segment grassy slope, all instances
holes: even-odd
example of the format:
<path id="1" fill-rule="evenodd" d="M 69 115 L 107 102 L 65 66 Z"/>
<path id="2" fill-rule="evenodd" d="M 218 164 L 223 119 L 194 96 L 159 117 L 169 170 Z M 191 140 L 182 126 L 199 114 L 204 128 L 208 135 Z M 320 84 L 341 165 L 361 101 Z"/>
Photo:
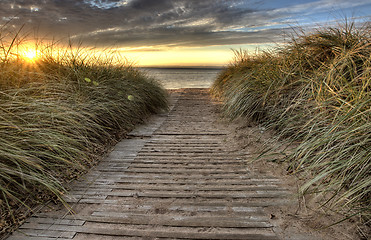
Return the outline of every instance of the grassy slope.
<path id="1" fill-rule="evenodd" d="M 283 48 L 253 56 L 244 51 L 236 51 L 236 59 L 219 77 L 213 84 L 212 93 L 223 101 L 225 114 L 231 118 L 246 117 L 277 131 L 281 137 L 299 143 L 287 160 L 291 162 L 291 171 L 311 171 L 315 177 L 302 187 L 303 192 L 325 193 L 327 197 L 323 203 L 330 207 L 338 206 L 350 214 L 357 214 L 370 218 L 371 180 L 371 131 L 370 115 L 371 105 L 370 87 L 371 71 L 371 47 L 370 24 L 368 23 L 362 28 L 356 28 L 353 23 L 346 23 L 335 28 L 317 29 L 314 33 L 299 35 Z"/>
<path id="2" fill-rule="evenodd" d="M 58 199 L 64 191 L 62 184 L 76 177 L 92 165 L 114 140 L 122 136 L 149 115 L 167 109 L 166 91 L 156 82 L 148 78 L 130 66 L 119 66 L 111 64 L 108 60 L 104 61 L 95 58 L 91 59 L 87 56 L 81 57 L 65 52 L 64 56 L 53 57 L 48 51 L 38 63 L 28 64 L 17 58 L 2 57 L 0 64 L 0 211 L 1 217 L 0 226 L 1 232 L 8 231 L 9 226 L 14 226 L 27 207 L 38 201 L 42 201 L 51 197 Z"/>

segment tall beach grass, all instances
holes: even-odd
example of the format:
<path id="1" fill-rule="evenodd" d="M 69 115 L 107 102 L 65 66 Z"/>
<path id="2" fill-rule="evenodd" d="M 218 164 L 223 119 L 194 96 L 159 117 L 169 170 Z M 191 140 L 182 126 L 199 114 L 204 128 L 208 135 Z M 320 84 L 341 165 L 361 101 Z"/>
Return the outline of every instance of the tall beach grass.
<path id="1" fill-rule="evenodd" d="M 52 198 L 60 200 L 64 190 L 63 183 L 75 178 L 97 161 L 113 141 L 117 140 L 148 116 L 167 109 L 166 91 L 154 80 L 150 79 L 128 64 L 114 64 L 112 58 L 94 57 L 82 48 L 75 49 L 71 46 L 63 51 L 54 44 L 46 45 L 38 44 L 39 58 L 32 63 L 24 60 L 20 55 L 19 48 L 22 43 L 18 34 L 8 41 L 0 34 L 1 43 L 0 48 L 0 205 L 1 220 L 0 225 L 1 232 L 7 231 L 10 226 L 14 225 L 22 212 L 35 202 Z"/>
<path id="2" fill-rule="evenodd" d="M 302 171 L 311 172 L 314 176 L 300 189 L 304 193 L 310 192 L 324 195 L 322 203 L 333 210 L 344 210 L 349 216 L 353 214 L 370 219 L 371 201 L 371 125 L 370 121 L 371 99 L 371 33 L 370 22 L 366 22 L 362 27 L 356 27 L 354 22 L 345 21 L 335 27 L 317 28 L 314 32 L 297 34 L 292 40 L 282 47 L 254 55 L 248 54 L 245 50 L 235 51 L 235 59 L 231 65 L 222 72 L 211 88 L 212 94 L 222 100 L 225 114 L 232 118 L 245 117 L 276 131 L 282 139 L 287 139 L 298 144 L 286 160 L 290 162 L 290 171 L 298 172 Z"/>

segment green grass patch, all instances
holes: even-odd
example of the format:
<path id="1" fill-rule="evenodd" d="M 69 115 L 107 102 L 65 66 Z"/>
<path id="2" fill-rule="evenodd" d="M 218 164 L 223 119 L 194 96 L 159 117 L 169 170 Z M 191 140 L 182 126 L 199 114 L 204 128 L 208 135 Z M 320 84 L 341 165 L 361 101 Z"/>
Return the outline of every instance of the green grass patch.
<path id="1" fill-rule="evenodd" d="M 167 93 L 156 81 L 147 77 L 128 64 L 113 64 L 112 59 L 91 56 L 80 47 L 75 51 L 72 47 L 56 52 L 53 45 L 43 47 L 39 44 L 39 59 L 32 63 L 26 61 L 19 55 L 17 42 L 19 36 L 7 43 L 2 37 L 0 69 L 0 194 L 1 232 L 6 231 L 8 227 L 14 225 L 21 214 L 34 203 L 52 198 L 61 200 L 61 196 L 65 191 L 62 184 L 75 178 L 94 164 L 113 142 L 122 137 L 135 126 L 151 114 L 167 110 Z"/>
<path id="2" fill-rule="evenodd" d="M 288 43 L 282 47 L 256 55 L 251 55 L 242 50 L 235 52 L 235 61 L 222 72 L 211 88 L 212 94 L 223 101 L 224 113 L 231 118 L 245 117 L 277 132 L 281 138 L 298 143 L 298 145 L 286 160 L 290 162 L 290 170 L 295 172 L 310 171 L 314 177 L 301 188 L 302 192 L 322 193 L 324 197 L 323 205 L 336 210 L 342 209 L 350 215 L 357 214 L 370 219 L 371 179 L 371 130 L 370 116 L 371 106 L 370 87 L 371 73 L 371 49 L 370 22 L 361 27 L 355 27 L 355 24 L 346 21 L 336 27 L 319 28 L 310 33 L 302 33 L 296 36 Z"/>

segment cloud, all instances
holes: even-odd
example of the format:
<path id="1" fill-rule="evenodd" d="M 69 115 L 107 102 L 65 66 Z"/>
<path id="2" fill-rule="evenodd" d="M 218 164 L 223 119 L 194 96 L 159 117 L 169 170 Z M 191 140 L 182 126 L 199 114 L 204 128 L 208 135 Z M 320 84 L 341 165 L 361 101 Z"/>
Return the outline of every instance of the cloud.
<path id="1" fill-rule="evenodd" d="M 289 7 L 275 9 L 274 11 L 289 14 L 303 14 L 308 15 L 314 13 L 334 11 L 342 9 L 346 9 L 353 8 L 365 5 L 370 4 L 369 0 L 360 0 L 356 1 L 342 0 L 319 0 L 317 1 L 312 1 L 310 2 L 293 5 Z"/>
<path id="2" fill-rule="evenodd" d="M 1 0 L 0 4 L 0 24 L 4 24 L 6 20 L 11 19 L 12 24 L 19 27 L 25 23 L 30 30 L 36 29 L 40 37 L 60 38 L 69 36 L 73 39 L 81 40 L 86 44 L 101 46 L 114 45 L 120 47 L 147 47 L 152 50 L 158 47 L 174 47 L 189 46 L 196 47 L 222 45 L 277 42 L 281 40 L 282 32 L 290 21 L 296 17 L 328 10 L 335 4 L 344 7 L 361 6 L 367 4 L 366 0 L 352 2 L 344 0 L 325 0 L 306 2 L 283 7 L 270 7 L 269 2 L 249 0 L 123 0 Z"/>

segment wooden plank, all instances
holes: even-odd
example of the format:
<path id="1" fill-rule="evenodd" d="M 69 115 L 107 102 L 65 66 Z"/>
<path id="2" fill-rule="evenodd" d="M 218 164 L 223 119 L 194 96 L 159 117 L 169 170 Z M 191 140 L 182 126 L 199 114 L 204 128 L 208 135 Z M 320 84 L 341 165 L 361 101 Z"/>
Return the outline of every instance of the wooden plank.
<path id="1" fill-rule="evenodd" d="M 146 237 L 150 236 L 153 237 L 166 238 L 189 239 L 211 239 L 240 240 L 244 240 L 248 239 L 255 240 L 279 240 L 272 232 L 271 234 L 265 233 L 260 234 L 256 233 L 244 233 L 224 232 L 206 232 L 176 231 L 137 229 L 117 229 L 104 227 L 104 225 L 100 228 L 96 227 L 70 226 L 58 225 L 54 225 L 49 228 L 55 231 L 59 231 L 77 233 L 82 233 L 95 234 L 105 236 L 127 236 Z M 36 229 L 42 229 L 46 227 L 41 224 L 31 226 Z"/>
<path id="2" fill-rule="evenodd" d="M 151 161 L 153 162 L 141 163 L 135 162 L 130 165 L 131 169 L 140 168 L 159 168 L 164 169 L 162 168 L 173 169 L 181 168 L 188 169 L 220 169 L 218 170 L 228 169 L 237 170 L 245 167 L 244 164 L 218 164 L 211 162 L 212 163 L 206 162 L 198 162 L 197 164 L 193 163 L 183 162 L 178 162 L 172 161 L 174 162 L 159 163 L 155 161 Z"/>
<path id="3" fill-rule="evenodd" d="M 121 209 L 117 204 L 112 206 L 106 206 L 105 208 L 101 207 L 94 212 L 93 215 L 99 214 L 103 214 L 106 216 L 115 216 L 131 214 L 147 214 L 151 213 L 168 214 L 174 215 L 175 214 L 181 214 L 188 215 L 197 214 L 198 217 L 205 216 L 209 216 L 211 213 L 214 217 L 223 216 L 227 216 L 233 214 L 235 218 L 242 216 L 249 215 L 260 216 L 264 216 L 264 213 L 261 207 L 227 207 L 197 206 L 178 206 L 164 207 L 158 208 L 157 205 L 145 205 L 136 207 L 123 205 Z"/>
<path id="4" fill-rule="evenodd" d="M 278 192 L 280 191 L 272 192 L 268 192 L 238 193 L 234 192 L 233 194 L 221 193 L 204 193 L 200 192 L 192 193 L 188 193 L 172 191 L 164 192 L 166 191 L 149 191 L 145 192 L 129 191 L 124 192 L 115 192 L 107 194 L 107 197 L 135 197 L 158 198 L 160 199 L 165 198 L 216 198 L 223 199 L 228 198 L 232 199 L 243 198 L 275 198 L 280 197 L 287 196 L 287 192 Z"/>
<path id="5" fill-rule="evenodd" d="M 157 130 L 154 134 L 154 136 L 158 135 L 175 136 L 173 135 L 182 136 L 224 136 L 228 134 L 229 133 L 212 132 L 199 132 L 187 133 L 171 131 L 167 132 L 157 132 Z"/>
<path id="6" fill-rule="evenodd" d="M 72 238 L 60 238 L 62 237 L 54 238 L 46 237 L 36 236 L 38 237 L 31 236 L 27 236 L 23 234 L 17 235 L 19 234 L 14 234 L 7 238 L 7 240 L 69 240 Z"/>
<path id="7" fill-rule="evenodd" d="M 252 179 L 247 175 L 248 171 L 243 175 L 237 173 L 229 174 L 220 174 L 222 173 L 214 174 L 189 174 L 179 173 L 175 174 L 165 173 L 160 174 L 156 173 L 149 173 L 143 174 L 126 172 L 125 174 L 122 174 L 120 178 L 116 178 L 118 183 L 121 179 L 128 179 L 132 178 L 137 179 L 154 179 L 152 180 L 159 179 L 170 179 L 178 181 L 191 181 L 195 182 L 202 181 L 210 181 L 219 180 L 219 182 L 225 182 L 233 180 L 238 181 L 255 181 Z M 255 180 L 257 181 L 264 182 L 277 182 L 280 180 L 273 178 L 259 178 Z"/>
<path id="8" fill-rule="evenodd" d="M 212 162 L 215 160 L 220 160 L 225 162 L 229 161 L 233 161 L 237 163 L 243 164 L 244 162 L 240 160 L 239 156 L 235 156 L 231 155 L 226 152 L 216 151 L 177 151 L 157 150 L 155 151 L 147 151 L 149 152 L 143 151 L 139 152 L 138 156 L 136 160 L 146 159 L 150 158 L 151 159 L 159 159 L 168 160 L 170 159 L 174 161 L 182 161 L 187 162 L 187 160 L 192 161 L 207 161 Z M 195 157 L 195 159 L 192 158 Z"/>
<path id="9" fill-rule="evenodd" d="M 233 199 L 233 203 L 226 202 L 226 199 L 219 199 L 215 198 L 211 199 L 194 198 L 191 200 L 188 198 L 180 198 L 176 199 L 176 203 L 182 203 L 185 205 L 197 205 L 204 206 L 207 201 L 209 206 L 222 205 L 233 206 L 256 207 L 266 207 L 271 206 L 286 205 L 292 202 L 292 200 L 288 200 L 285 198 L 265 198 L 243 199 L 244 198 L 238 199 Z M 110 206 L 120 205 L 133 204 L 134 206 L 138 206 L 138 198 L 111 198 L 109 199 L 101 200 L 81 199 L 78 203 L 95 204 L 99 204 L 103 207 L 105 205 L 112 205 Z M 174 199 L 169 198 L 167 199 L 145 198 L 140 199 L 144 201 L 149 204 L 151 203 L 158 204 L 160 200 L 166 204 L 170 205 Z"/>
<path id="10" fill-rule="evenodd" d="M 241 168 L 233 169 L 224 169 L 226 170 L 218 169 L 198 169 L 200 168 L 192 169 L 178 169 L 156 168 L 138 168 L 130 167 L 124 172 L 128 174 L 134 173 L 133 174 L 147 173 L 154 174 L 170 174 L 172 175 L 177 174 L 186 175 L 193 174 L 191 175 L 219 174 L 228 175 L 229 173 L 236 174 L 246 174 L 248 170 L 241 170 Z"/>
<path id="11" fill-rule="evenodd" d="M 16 234 L 14 234 L 12 238 L 9 239 L 16 239 L 19 237 L 33 237 L 38 239 L 47 238 L 54 238 L 54 239 L 58 238 L 58 239 L 62 238 L 67 239 L 71 239 L 76 235 L 76 231 L 61 231 L 57 229 L 51 229 L 49 228 L 54 228 L 49 224 L 46 225 L 50 227 L 48 228 L 42 227 L 44 228 L 39 228 L 35 227 L 27 229 L 27 228 L 23 227 L 26 226 L 30 223 L 26 223 L 22 225 L 21 224 L 20 230 L 18 230 Z M 62 225 L 60 225 L 64 227 L 66 226 Z"/>
<path id="12" fill-rule="evenodd" d="M 125 224 L 134 225 L 154 225 L 158 226 L 179 227 L 210 227 L 233 228 L 270 228 L 273 226 L 271 224 L 265 221 L 258 221 L 259 217 L 255 217 L 255 219 L 249 218 L 242 219 L 238 218 L 233 219 L 224 217 L 206 217 L 198 216 L 192 217 L 174 216 L 170 216 L 162 215 L 164 216 L 148 215 L 131 215 L 127 217 L 121 217 L 118 213 L 114 214 L 109 214 L 102 212 L 87 217 L 86 221 L 90 222 L 105 223 Z"/>
<path id="13" fill-rule="evenodd" d="M 82 226 L 85 222 L 84 220 L 70 219 L 62 219 L 44 218 L 32 217 L 25 222 L 28 223 L 32 223 L 34 222 L 46 224 L 54 224 L 65 225 L 69 225 Z"/>
<path id="14" fill-rule="evenodd" d="M 164 141 L 158 140 L 154 141 L 152 140 L 150 141 L 144 145 L 143 149 L 150 148 L 156 148 L 154 147 L 165 148 L 169 147 L 172 148 L 184 148 L 184 147 L 188 148 L 193 147 L 200 148 L 201 146 L 204 148 L 219 148 L 223 145 L 221 145 L 221 141 L 219 142 L 208 142 L 210 141 L 205 142 L 199 141 L 188 142 L 184 142 Z"/>
<path id="15" fill-rule="evenodd" d="M 170 177 L 160 176 L 156 178 L 152 176 L 151 177 L 141 176 L 127 175 L 114 182 L 115 183 L 129 184 L 132 183 L 150 183 L 157 184 L 155 183 L 172 184 L 194 184 L 196 183 L 204 185 L 249 185 L 277 183 L 278 185 L 278 180 L 272 179 L 249 179 L 231 178 L 223 179 L 223 177 L 221 181 L 211 181 L 218 178 L 211 178 L 207 177 L 201 178 L 197 178 L 195 177 L 191 179 L 189 178 L 180 178 L 175 179 Z M 108 184 L 108 181 L 103 181 L 102 184 Z"/>
<path id="16" fill-rule="evenodd" d="M 291 201 L 288 201 L 284 198 L 257 198 L 253 199 L 233 199 L 234 202 L 239 202 L 233 204 L 242 204 L 244 203 L 240 201 L 248 201 L 248 205 L 253 206 L 253 205 L 260 206 L 275 206 L 288 204 Z M 134 200 L 135 202 L 139 200 L 137 198 L 130 197 L 132 198 L 120 198 L 100 200 L 84 199 L 79 200 L 78 203 L 85 204 L 99 204 L 118 205 L 125 204 Z M 160 199 L 152 198 L 141 198 L 140 200 L 145 200 L 146 202 L 151 201 L 157 200 L 158 201 L 170 200 L 172 201 L 176 200 L 177 202 L 184 201 L 189 202 L 190 198 L 177 198 L 179 199 L 167 198 Z M 224 199 L 210 198 L 212 199 L 198 198 L 193 198 L 190 200 L 194 201 L 194 200 L 201 201 L 225 201 Z M 67 203 L 77 203 L 71 201 Z M 133 203 L 134 205 L 137 203 Z"/>
<path id="17" fill-rule="evenodd" d="M 141 152 L 151 152 L 155 151 L 168 152 L 176 151 L 177 152 L 181 151 L 190 152 L 202 152 L 206 153 L 211 152 L 225 152 L 223 153 L 233 152 L 231 151 L 226 149 L 222 149 L 221 150 L 220 145 L 212 146 L 214 147 L 208 146 L 204 146 L 201 144 L 197 145 L 199 146 L 166 146 L 160 145 L 148 147 L 145 147 L 141 149 Z"/>
<path id="18" fill-rule="evenodd" d="M 196 146 L 203 145 L 207 145 L 216 146 L 216 145 L 220 146 L 223 141 L 221 140 L 223 139 L 216 138 L 210 139 L 205 139 L 201 138 L 197 139 L 188 138 L 184 139 L 178 138 L 177 141 L 174 141 L 174 138 L 162 136 L 158 136 L 156 137 L 154 136 L 150 139 L 149 139 L 145 145 L 146 147 L 155 146 L 172 146 L 177 145 L 181 146 L 196 145 Z"/>
<path id="19" fill-rule="evenodd" d="M 74 186 L 74 190 L 69 193 L 74 193 L 88 190 L 90 191 L 94 191 L 98 193 L 107 192 L 112 192 L 112 190 L 138 190 L 136 189 L 145 190 L 164 190 L 168 191 L 173 190 L 176 186 L 176 189 L 184 191 L 245 191 L 263 191 L 268 190 L 270 191 L 275 190 L 279 190 L 281 191 L 286 189 L 280 188 L 276 185 L 262 185 L 256 186 L 234 185 L 221 185 L 217 184 L 213 185 L 209 185 L 191 184 L 187 185 L 175 184 L 157 184 L 151 183 L 145 184 L 138 184 L 129 182 L 131 183 L 126 184 L 104 185 L 93 185 L 89 187 L 85 185 Z"/>
<path id="20" fill-rule="evenodd" d="M 152 157 L 143 156 L 135 158 L 135 161 L 132 161 L 131 164 L 151 164 L 155 163 L 162 164 L 192 164 L 197 165 L 210 164 L 219 165 L 217 164 L 228 165 L 235 165 L 239 166 L 240 165 L 245 166 L 246 164 L 239 160 L 233 159 L 228 160 L 228 159 L 223 160 L 219 160 L 211 158 L 205 157 L 201 158 L 197 157 L 191 159 L 187 158 L 182 158 L 178 155 L 175 159 L 173 156 L 161 157 Z M 120 161 L 115 162 L 120 164 Z M 225 159 L 223 158 L 218 158 L 221 159 Z"/>

